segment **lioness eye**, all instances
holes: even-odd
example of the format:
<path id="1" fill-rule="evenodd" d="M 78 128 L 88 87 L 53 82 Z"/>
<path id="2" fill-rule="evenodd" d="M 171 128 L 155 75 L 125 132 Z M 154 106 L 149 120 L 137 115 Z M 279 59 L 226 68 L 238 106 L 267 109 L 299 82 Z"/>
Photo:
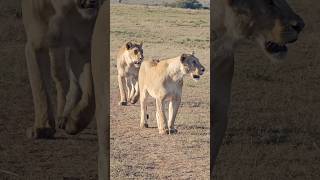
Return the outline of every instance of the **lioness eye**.
<path id="1" fill-rule="evenodd" d="M 138 50 L 134 50 L 134 54 L 137 55 L 138 54 Z"/>

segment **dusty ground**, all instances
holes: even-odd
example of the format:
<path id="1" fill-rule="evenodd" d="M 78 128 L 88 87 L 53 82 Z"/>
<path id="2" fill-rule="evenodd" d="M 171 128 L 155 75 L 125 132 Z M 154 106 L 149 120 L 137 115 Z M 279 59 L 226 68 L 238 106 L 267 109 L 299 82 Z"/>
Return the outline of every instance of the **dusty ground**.
<path id="1" fill-rule="evenodd" d="M 159 7 L 151 7 L 131 5 L 111 5 L 111 93 L 111 173 L 112 179 L 123 179 L 127 178 L 142 179 L 209 179 L 209 75 L 208 71 L 201 80 L 197 83 L 192 80 L 189 76 L 185 78 L 184 84 L 182 103 L 176 121 L 177 128 L 179 132 L 175 135 L 168 135 L 160 136 L 156 127 L 155 113 L 154 108 L 155 104 L 153 99 L 150 98 L 148 111 L 150 115 L 150 124 L 151 128 L 145 129 L 139 129 L 140 111 L 140 104 L 123 107 L 118 106 L 119 97 L 118 86 L 116 78 L 116 62 L 115 57 L 117 49 L 127 40 L 144 41 L 144 54 L 146 59 L 154 57 L 162 58 L 168 58 L 175 57 L 185 52 L 190 53 L 193 49 L 197 55 L 209 72 L 209 10 L 188 10 Z"/>
<path id="2" fill-rule="evenodd" d="M 291 4 L 304 19 L 306 23 L 306 27 L 299 40 L 295 45 L 290 45 L 290 52 L 287 63 L 277 66 L 270 63 L 256 46 L 251 44 L 246 44 L 238 50 L 236 57 L 235 73 L 233 85 L 232 104 L 230 117 L 231 121 L 224 144 L 222 148 L 217 167 L 219 179 L 311 179 L 320 179 L 320 89 L 320 55 L 319 51 L 320 45 L 320 19 L 319 15 L 320 5 L 316 0 L 306 1 L 292 0 Z"/>

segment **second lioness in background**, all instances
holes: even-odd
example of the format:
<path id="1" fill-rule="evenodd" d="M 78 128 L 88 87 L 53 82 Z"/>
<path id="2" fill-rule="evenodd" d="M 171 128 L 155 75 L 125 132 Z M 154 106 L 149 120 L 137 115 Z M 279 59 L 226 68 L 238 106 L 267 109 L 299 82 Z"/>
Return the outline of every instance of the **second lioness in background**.
<path id="1" fill-rule="evenodd" d="M 157 61 L 144 61 L 141 66 L 139 73 L 139 86 L 140 94 L 141 114 L 141 118 L 140 127 L 148 127 L 146 120 L 147 116 L 146 112 L 147 108 L 146 100 L 147 94 L 151 95 L 152 97 L 156 99 L 156 115 L 158 128 L 160 134 L 176 133 L 177 131 L 174 127 L 174 123 L 181 100 L 183 81 L 183 77 L 189 73 L 194 80 L 199 80 L 201 75 L 203 75 L 205 68 L 200 64 L 199 59 L 195 57 L 192 52 L 192 54 L 183 54 L 175 58 L 165 60 Z M 165 105 L 164 101 L 169 98 L 169 113 L 168 122 L 167 122 L 164 109 L 165 109 Z"/>
<path id="2" fill-rule="evenodd" d="M 139 44 L 131 42 L 127 42 L 126 44 L 122 46 L 118 52 L 117 57 L 118 82 L 119 86 L 120 94 L 120 100 L 119 105 L 127 105 L 128 100 L 132 104 L 136 103 L 139 97 L 138 80 L 138 75 L 139 69 L 144 57 L 143 55 L 142 42 Z M 127 90 L 127 94 L 126 94 L 124 86 Z"/>

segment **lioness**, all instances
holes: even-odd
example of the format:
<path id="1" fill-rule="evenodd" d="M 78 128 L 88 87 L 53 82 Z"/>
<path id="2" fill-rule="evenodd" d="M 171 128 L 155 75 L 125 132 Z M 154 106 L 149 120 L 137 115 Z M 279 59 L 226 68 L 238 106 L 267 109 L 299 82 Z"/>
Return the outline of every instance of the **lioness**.
<path id="1" fill-rule="evenodd" d="M 57 91 L 57 104 L 56 117 L 59 121 L 59 127 L 63 128 L 68 134 L 76 134 L 85 128 L 91 120 L 94 114 L 94 100 L 90 59 L 91 53 L 91 38 L 100 2 L 96 0 L 23 0 L 22 7 L 23 21 L 27 37 L 27 42 L 25 48 L 29 79 L 31 86 L 33 98 L 35 114 L 35 121 L 33 127 L 29 128 L 27 132 L 28 137 L 35 138 L 52 138 L 55 132 L 55 119 L 51 102 L 50 81 L 50 75 L 46 72 L 50 72 Z"/>
<path id="2" fill-rule="evenodd" d="M 228 121 L 227 114 L 230 102 L 231 85 L 234 69 L 234 54 L 236 46 L 241 44 L 241 40 L 245 39 L 249 39 L 258 43 L 265 54 L 273 61 L 282 61 L 286 56 L 288 49 L 286 45 L 294 42 L 298 39 L 298 35 L 304 27 L 304 22 L 290 7 L 285 0 L 215 0 L 212 5 L 214 17 L 210 19 L 213 26 L 215 37 L 212 50 L 213 55 L 212 72 L 212 76 L 211 80 L 213 85 L 213 89 L 211 99 L 212 104 L 213 120 L 211 124 L 212 129 L 211 138 L 214 141 L 211 144 L 212 153 L 211 166 L 211 174 L 213 178 L 214 167 L 220 146 L 222 142 L 227 126 Z"/>
<path id="3" fill-rule="evenodd" d="M 108 87 L 106 64 L 107 52 L 107 43 L 110 39 L 104 39 L 107 28 L 106 24 L 109 17 L 108 3 L 104 3 L 97 22 L 95 33 L 93 36 L 92 59 L 92 68 L 90 63 L 91 55 L 91 38 L 93 31 L 99 6 L 104 1 L 94 0 L 23 0 L 22 7 L 23 21 L 27 36 L 27 41 L 25 50 L 29 76 L 33 97 L 35 112 L 35 121 L 34 126 L 27 131 L 30 138 L 52 138 L 55 132 L 55 122 L 50 97 L 49 84 L 50 76 L 46 72 L 51 71 L 51 76 L 56 85 L 57 95 L 57 113 L 56 117 L 60 119 L 60 127 L 65 128 L 66 132 L 70 134 L 74 134 L 79 132 L 86 127 L 93 117 L 95 106 L 97 107 L 96 112 L 99 143 L 99 180 L 104 180 L 109 179 L 108 173 L 107 148 L 107 104 L 106 100 Z M 94 81 L 94 87 L 95 93 L 93 91 L 92 78 Z M 96 106 L 95 103 L 94 94 L 96 99 Z"/>
<path id="4" fill-rule="evenodd" d="M 119 49 L 117 56 L 118 83 L 120 92 L 120 100 L 119 105 L 127 105 L 127 101 L 130 101 L 130 103 L 135 104 L 137 101 L 139 97 L 138 80 L 138 74 L 141 63 L 142 62 L 144 57 L 143 55 L 142 42 L 139 44 L 131 42 L 128 42 Z M 124 87 L 126 87 L 127 91 L 127 95 L 126 95 Z"/>
<path id="5" fill-rule="evenodd" d="M 147 94 L 151 95 L 152 97 L 156 99 L 156 115 L 159 132 L 160 134 L 175 133 L 178 131 L 174 128 L 174 123 L 178 110 L 181 100 L 183 81 L 183 77 L 189 73 L 194 80 L 199 80 L 201 75 L 203 75 L 205 69 L 200 63 L 198 59 L 192 54 L 183 54 L 175 58 L 158 61 L 153 60 L 151 61 L 144 61 L 141 65 L 139 73 L 139 85 L 140 93 L 141 115 L 140 128 L 149 127 L 146 121 L 147 117 L 146 111 L 147 107 L 146 100 Z M 167 122 L 164 110 L 165 106 L 164 101 L 169 98 L 169 119 L 167 124 Z"/>

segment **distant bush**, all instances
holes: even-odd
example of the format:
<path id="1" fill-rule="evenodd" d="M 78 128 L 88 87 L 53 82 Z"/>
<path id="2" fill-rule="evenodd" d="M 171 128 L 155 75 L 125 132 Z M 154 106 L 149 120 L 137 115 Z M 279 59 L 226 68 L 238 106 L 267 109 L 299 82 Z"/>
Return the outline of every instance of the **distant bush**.
<path id="1" fill-rule="evenodd" d="M 178 0 L 177 2 L 173 3 L 166 3 L 165 6 L 168 7 L 184 8 L 189 9 L 199 9 L 203 8 L 202 4 L 196 0 Z"/>

